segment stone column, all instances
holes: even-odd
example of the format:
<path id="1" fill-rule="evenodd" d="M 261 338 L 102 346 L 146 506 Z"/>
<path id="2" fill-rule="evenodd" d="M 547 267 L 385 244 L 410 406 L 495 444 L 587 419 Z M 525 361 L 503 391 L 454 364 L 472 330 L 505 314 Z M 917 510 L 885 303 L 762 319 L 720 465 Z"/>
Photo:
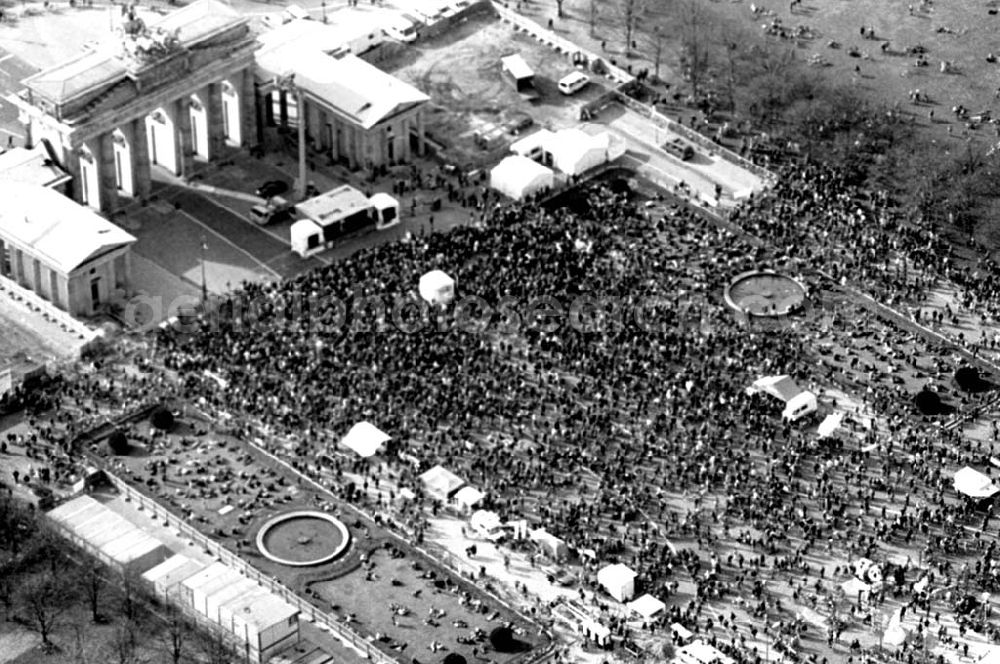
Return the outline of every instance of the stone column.
<path id="1" fill-rule="evenodd" d="M 225 140 L 225 122 L 223 118 L 222 89 L 221 81 L 207 85 L 207 124 L 209 152 L 208 157 L 210 161 L 220 158 L 224 152 Z"/>
<path id="2" fill-rule="evenodd" d="M 174 102 L 175 116 L 175 123 L 174 121 L 176 154 L 178 161 L 179 171 L 178 175 L 185 178 L 190 177 L 193 172 L 194 161 L 193 154 L 193 147 L 191 134 L 190 99 L 186 97 Z"/>
<path id="3" fill-rule="evenodd" d="M 238 93 L 239 107 L 238 111 L 240 126 L 240 139 L 243 146 L 255 145 L 260 142 L 258 138 L 259 123 L 257 86 L 254 80 L 252 68 L 247 68 L 239 75 L 234 76 L 231 80 Z"/>
<path id="4" fill-rule="evenodd" d="M 4 240 L 0 239 L 0 277 L 4 277 L 8 276 L 7 265 L 7 259 L 6 252 L 7 248 L 6 244 Z"/>
<path id="5" fill-rule="evenodd" d="M 70 311 L 70 300 L 69 283 L 68 278 L 62 275 L 57 276 L 58 298 L 57 306 L 67 311 Z"/>
<path id="6" fill-rule="evenodd" d="M 95 139 L 97 149 L 92 149 L 96 162 L 95 167 L 97 168 L 98 178 L 100 208 L 102 212 L 111 213 L 118 209 L 119 201 L 116 172 L 114 144 L 111 132 L 106 132 Z"/>
<path id="7" fill-rule="evenodd" d="M 270 98 L 259 90 L 259 86 L 255 82 L 252 100 L 254 110 L 253 115 L 255 121 L 247 135 L 253 145 L 263 145 L 264 139 L 264 129 L 265 123 L 270 123 L 272 119 L 271 114 L 267 112 L 266 100 Z M 244 104 L 244 110 L 247 106 Z M 246 121 L 244 125 L 246 128 Z"/>
<path id="8" fill-rule="evenodd" d="M 424 156 L 426 152 L 425 139 L 424 112 L 422 108 L 417 111 L 418 152 L 418 156 Z"/>
<path id="9" fill-rule="evenodd" d="M 288 103 L 288 95 L 286 90 L 279 90 L 279 125 L 282 127 L 287 129 L 289 124 Z M 301 120 L 301 109 L 297 109 L 300 115 L 299 119 Z"/>
<path id="10" fill-rule="evenodd" d="M 81 182 L 82 172 L 80 165 L 80 157 L 75 148 L 66 146 L 64 150 L 64 156 L 63 163 L 67 172 L 72 178 L 69 184 L 70 197 L 79 204 L 83 205 L 83 186 Z"/>
<path id="11" fill-rule="evenodd" d="M 130 148 L 134 197 L 141 199 L 149 198 L 151 189 L 151 178 L 147 126 L 145 117 L 140 117 L 130 123 L 131 144 Z"/>

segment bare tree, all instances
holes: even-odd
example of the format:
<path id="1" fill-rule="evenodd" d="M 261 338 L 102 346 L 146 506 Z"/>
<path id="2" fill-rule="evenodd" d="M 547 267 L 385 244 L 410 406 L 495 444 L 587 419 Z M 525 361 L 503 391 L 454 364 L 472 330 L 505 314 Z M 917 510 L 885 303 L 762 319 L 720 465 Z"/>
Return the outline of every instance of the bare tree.
<path id="1" fill-rule="evenodd" d="M 72 605 L 75 599 L 70 586 L 60 581 L 53 575 L 43 572 L 30 577 L 20 587 L 18 593 L 18 604 L 27 626 L 41 636 L 43 648 L 50 651 L 55 647 L 50 638 L 60 618 Z"/>
<path id="2" fill-rule="evenodd" d="M 142 664 L 143 660 L 139 654 L 137 635 L 137 626 L 130 620 L 124 620 L 115 627 L 109 640 L 106 645 L 108 657 L 116 664 Z"/>
<path id="3" fill-rule="evenodd" d="M 165 628 L 160 636 L 164 650 L 169 657 L 172 664 L 180 664 L 185 652 L 188 638 L 191 632 L 191 625 L 182 613 L 171 605 L 168 605 L 168 613 Z"/>
<path id="4" fill-rule="evenodd" d="M 204 657 L 207 664 L 229 664 L 235 660 L 234 650 L 226 643 L 221 632 L 217 629 L 211 629 L 201 640 L 201 653 Z"/>
<path id="5" fill-rule="evenodd" d="M 653 58 L 654 72 L 654 78 L 658 80 L 662 61 L 665 44 L 665 36 L 658 23 L 654 24 L 652 28 L 647 34 L 647 44 Z"/>
<path id="6" fill-rule="evenodd" d="M 678 24 L 681 31 L 682 65 L 685 74 L 691 84 L 692 95 L 697 102 L 701 93 L 702 84 L 708 72 L 710 61 L 709 41 L 706 33 L 709 27 L 709 19 L 704 8 L 699 0 L 680 0 L 677 5 L 679 16 Z"/>
<path id="7" fill-rule="evenodd" d="M 101 594 L 106 583 L 105 576 L 106 570 L 95 560 L 88 560 L 83 562 L 79 577 L 79 584 L 90 608 L 92 621 L 97 624 L 103 620 L 100 612 L 100 604 Z"/>
<path id="8" fill-rule="evenodd" d="M 120 588 L 122 592 L 121 609 L 122 614 L 126 620 L 131 621 L 135 620 L 137 615 L 137 602 L 141 587 L 140 581 L 134 573 L 126 571 L 122 579 Z"/>
<path id="9" fill-rule="evenodd" d="M 627 57 L 631 57 L 633 45 L 633 38 L 644 9 L 643 0 L 621 0 L 622 26 L 624 31 L 625 43 L 625 52 Z"/>

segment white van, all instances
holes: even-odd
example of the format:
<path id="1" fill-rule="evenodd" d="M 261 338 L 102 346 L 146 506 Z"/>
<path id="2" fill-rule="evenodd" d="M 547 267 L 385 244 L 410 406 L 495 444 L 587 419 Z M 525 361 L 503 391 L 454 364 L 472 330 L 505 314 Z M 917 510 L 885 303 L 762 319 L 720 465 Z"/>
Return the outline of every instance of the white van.
<path id="1" fill-rule="evenodd" d="M 563 95 L 571 95 L 586 87 L 590 80 L 588 76 L 579 71 L 575 71 L 562 78 L 558 83 L 558 88 Z"/>

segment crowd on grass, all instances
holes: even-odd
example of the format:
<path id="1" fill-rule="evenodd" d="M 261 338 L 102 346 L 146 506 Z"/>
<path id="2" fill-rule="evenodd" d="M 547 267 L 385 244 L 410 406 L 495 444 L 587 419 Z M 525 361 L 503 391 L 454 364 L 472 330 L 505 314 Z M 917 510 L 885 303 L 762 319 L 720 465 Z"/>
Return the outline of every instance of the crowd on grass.
<path id="1" fill-rule="evenodd" d="M 863 193 L 831 167 L 797 164 L 784 171 L 774 191 L 747 204 L 731 220 L 778 249 L 763 251 L 678 203 L 639 204 L 622 186 L 588 184 L 571 206 L 502 202 L 481 210 L 477 224 L 367 249 L 347 259 L 283 283 L 249 284 L 190 329 L 164 329 L 151 357 L 132 350 L 117 362 L 104 359 L 57 386 L 64 408 L 35 430 L 69 456 L 75 434 L 108 412 L 155 399 L 180 397 L 231 422 L 248 439 L 264 424 L 275 441 L 290 436 L 296 445 L 271 448 L 302 468 L 329 454 L 335 491 L 379 509 L 395 506 L 407 530 L 420 541 L 432 503 L 417 478 L 422 469 L 440 463 L 487 493 L 486 505 L 508 519 L 526 517 L 590 556 L 587 571 L 618 560 L 636 570 L 640 587 L 672 604 L 660 622 L 679 622 L 706 634 L 740 660 L 759 661 L 763 654 L 751 644 L 761 630 L 790 648 L 804 629 L 786 595 L 829 613 L 830 630 L 806 636 L 835 643 L 848 622 L 835 597 L 849 557 L 898 565 L 874 603 L 887 596 L 910 607 L 931 607 L 930 590 L 952 589 L 934 598 L 932 615 L 968 589 L 992 590 L 998 577 L 995 528 L 989 515 L 956 498 L 950 475 L 964 464 L 987 468 L 989 454 L 957 433 L 915 415 L 906 386 L 856 362 L 859 336 L 885 348 L 901 372 L 941 377 L 951 358 L 940 352 L 933 368 L 918 366 L 922 351 L 909 332 L 843 311 L 829 318 L 811 311 L 793 324 L 745 324 L 721 303 L 722 286 L 734 275 L 761 264 L 800 273 L 820 298 L 841 279 L 869 285 L 898 303 L 915 302 L 934 278 L 950 278 L 967 290 L 969 302 L 988 299 L 990 285 L 951 264 L 939 238 L 896 217 L 884 195 Z M 802 383 L 847 386 L 880 414 L 870 428 L 820 444 L 812 426 L 783 422 L 775 405 L 743 389 L 758 376 L 789 373 Z M 394 438 L 387 464 L 353 461 L 330 451 L 351 424 L 370 420 Z M 437 267 L 456 279 L 456 301 L 444 308 L 425 304 L 416 291 L 421 275 Z M 826 333 L 843 352 L 825 357 L 809 343 Z M 999 637 L 981 612 L 960 619 Z M 589 576 L 580 595 L 606 603 Z M 694 596 L 676 595 L 679 579 L 694 583 Z M 418 495 L 408 507 L 400 501 L 403 487 Z M 353 487 L 347 474 L 363 476 L 364 487 Z M 925 576 L 934 580 L 921 592 L 913 585 Z M 928 616 L 920 629 L 940 629 Z M 872 619 L 854 607 L 858 621 Z"/>

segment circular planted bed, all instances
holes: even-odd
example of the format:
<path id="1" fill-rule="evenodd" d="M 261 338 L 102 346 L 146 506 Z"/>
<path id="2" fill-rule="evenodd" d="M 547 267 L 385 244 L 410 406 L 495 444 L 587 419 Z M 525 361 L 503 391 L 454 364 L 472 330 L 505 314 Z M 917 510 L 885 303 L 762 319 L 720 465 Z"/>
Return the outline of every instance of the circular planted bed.
<path id="1" fill-rule="evenodd" d="M 257 534 L 256 543 L 258 550 L 268 559 L 284 565 L 296 567 L 319 565 L 335 560 L 346 550 L 350 542 L 350 535 L 346 526 L 339 520 L 326 513 L 310 510 L 301 510 L 278 515 L 265 523 Z"/>
<path id="2" fill-rule="evenodd" d="M 806 288 L 796 280 L 788 276 L 771 271 L 751 271 L 736 276 L 726 287 L 724 295 L 728 306 L 749 316 L 764 317 L 786 316 L 802 308 L 806 299 Z"/>

